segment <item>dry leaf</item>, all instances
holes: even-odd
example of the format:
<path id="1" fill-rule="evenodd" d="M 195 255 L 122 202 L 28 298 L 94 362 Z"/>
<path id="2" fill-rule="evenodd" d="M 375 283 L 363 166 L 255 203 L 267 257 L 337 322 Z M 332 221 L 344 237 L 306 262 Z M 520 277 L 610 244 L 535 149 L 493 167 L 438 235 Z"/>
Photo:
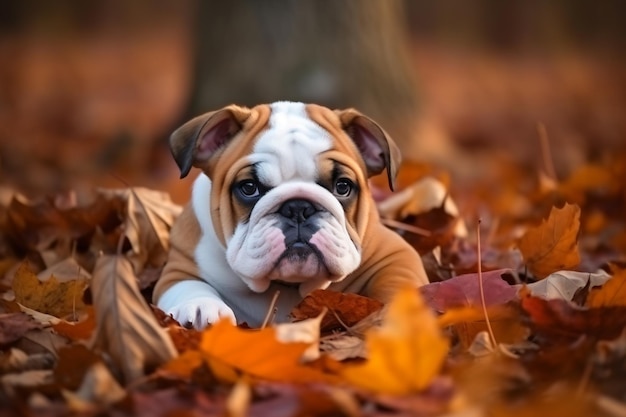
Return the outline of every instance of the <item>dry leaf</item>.
<path id="1" fill-rule="evenodd" d="M 7 314 L 0 314 L 0 346 L 9 344 L 18 340 L 28 331 L 32 329 L 37 329 L 41 327 L 40 323 L 35 322 L 31 317 L 23 313 L 9 313 Z"/>
<path id="2" fill-rule="evenodd" d="M 352 326 L 383 307 L 383 303 L 379 301 L 353 293 L 341 293 L 329 290 L 315 290 L 304 298 L 289 314 L 296 321 L 319 316 L 326 308 L 328 311 L 323 317 L 321 324 L 321 332 L 328 332 L 346 326 Z"/>
<path id="3" fill-rule="evenodd" d="M 136 271 L 141 271 L 145 265 L 156 267 L 163 265 L 167 257 L 167 251 L 169 247 L 169 233 L 174 220 L 182 212 L 182 207 L 171 202 L 168 194 L 144 188 L 130 188 L 117 190 L 102 190 L 103 194 L 113 199 L 118 199 L 125 202 L 125 217 L 124 232 L 132 248 L 132 256 L 129 257 L 132 261 Z"/>
<path id="4" fill-rule="evenodd" d="M 399 292 L 389 306 L 381 327 L 372 329 L 366 333 L 368 357 L 365 363 L 347 366 L 341 371 L 341 375 L 350 383 L 376 393 L 400 395 L 414 393 L 425 389 L 439 372 L 448 351 L 448 341 L 442 334 L 434 314 L 426 305 L 417 291 L 408 288 Z"/>
<path id="5" fill-rule="evenodd" d="M 42 282 L 37 277 L 30 269 L 27 263 L 24 261 L 16 271 L 12 286 L 15 293 L 16 301 L 25 306 L 34 310 L 57 317 L 64 317 L 84 308 L 82 300 L 82 296 L 87 284 L 86 280 L 80 279 L 63 282 L 59 282 L 54 275 Z"/>
<path id="6" fill-rule="evenodd" d="M 577 241 L 578 233 L 580 226 L 580 208 L 576 205 L 567 204 L 561 209 L 553 207 L 547 220 L 543 220 L 541 225 L 529 229 L 520 240 L 518 246 L 530 271 L 538 278 L 544 278 L 556 271 L 574 268 L 580 263 L 580 258 Z"/>
<path id="7" fill-rule="evenodd" d="M 166 331 L 160 327 L 138 289 L 135 274 L 129 261 L 120 256 L 103 256 L 97 261 L 92 280 L 92 291 L 97 323 L 93 345 L 108 353 L 121 372 L 125 382 L 130 382 L 144 375 L 146 368 L 156 367 L 170 360 L 178 354 Z"/>
<path id="8" fill-rule="evenodd" d="M 95 406 L 107 406 L 115 403 L 123 399 L 127 393 L 116 381 L 102 362 L 97 362 L 88 369 L 81 385 L 76 392 L 68 391 L 63 391 L 63 395 L 72 411 L 79 412 L 88 412 L 98 408 Z"/>
<path id="9" fill-rule="evenodd" d="M 319 345 L 320 337 L 320 325 L 326 314 L 325 309 L 318 317 L 307 319 L 294 323 L 282 323 L 274 325 L 276 332 L 276 338 L 283 343 L 290 343 L 297 342 L 309 344 L 309 347 L 306 349 L 301 358 L 303 362 L 310 362 L 320 357 Z"/>
<path id="10" fill-rule="evenodd" d="M 301 363 L 302 356 L 310 343 L 283 343 L 277 340 L 275 328 L 266 328 L 259 330 L 248 330 L 239 328 L 223 320 L 204 330 L 199 351 L 188 351 L 163 367 L 164 371 L 187 378 L 192 371 L 202 363 L 207 363 L 215 377 L 222 381 L 233 383 L 239 379 L 241 374 L 264 380 L 297 383 L 328 382 L 334 380 L 333 376 Z"/>
<path id="11" fill-rule="evenodd" d="M 320 350 L 334 359 L 338 361 L 355 358 L 365 358 L 367 354 L 366 346 L 364 338 L 344 333 L 338 334 L 334 334 L 321 338 L 320 343 Z"/>
<path id="12" fill-rule="evenodd" d="M 76 322 L 70 322 L 65 320 L 61 320 L 52 326 L 57 333 L 72 340 L 87 340 L 91 337 L 96 326 L 95 313 L 92 306 L 88 306 L 85 312 L 85 316 L 80 320 Z"/>
<path id="13" fill-rule="evenodd" d="M 626 269 L 621 269 L 614 273 L 611 278 L 606 281 L 602 287 L 598 289 L 592 289 L 589 293 L 586 304 L 587 307 L 609 307 L 626 306 Z"/>
<path id="14" fill-rule="evenodd" d="M 526 288 L 535 296 L 547 299 L 552 299 L 559 298 L 564 300 L 571 301 L 578 290 L 582 289 L 588 284 L 592 287 L 603 285 L 610 277 L 607 273 L 603 271 L 595 274 L 572 271 L 560 271 L 551 274 L 543 280 L 526 285 Z"/>

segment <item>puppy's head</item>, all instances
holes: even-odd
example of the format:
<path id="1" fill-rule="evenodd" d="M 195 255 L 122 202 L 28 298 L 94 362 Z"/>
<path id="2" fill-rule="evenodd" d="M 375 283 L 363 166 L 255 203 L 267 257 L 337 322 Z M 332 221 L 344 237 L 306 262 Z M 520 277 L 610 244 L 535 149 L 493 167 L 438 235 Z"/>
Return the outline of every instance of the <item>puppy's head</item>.
<path id="1" fill-rule="evenodd" d="M 367 183 L 367 177 L 381 173 L 386 167 L 391 188 L 399 161 L 399 152 L 391 139 L 375 122 L 353 109 L 332 111 L 320 106 L 286 102 L 280 102 L 269 105 L 261 105 L 250 109 L 233 105 L 199 116 L 177 129 L 170 138 L 171 150 L 184 178 L 193 166 L 201 168 L 212 181 L 210 204 L 205 213 L 211 216 L 216 234 L 226 249 L 226 257 L 231 267 L 253 291 L 264 292 L 273 280 L 299 285 L 301 295 L 343 279 L 357 268 L 361 261 L 361 243 L 374 209 Z"/>

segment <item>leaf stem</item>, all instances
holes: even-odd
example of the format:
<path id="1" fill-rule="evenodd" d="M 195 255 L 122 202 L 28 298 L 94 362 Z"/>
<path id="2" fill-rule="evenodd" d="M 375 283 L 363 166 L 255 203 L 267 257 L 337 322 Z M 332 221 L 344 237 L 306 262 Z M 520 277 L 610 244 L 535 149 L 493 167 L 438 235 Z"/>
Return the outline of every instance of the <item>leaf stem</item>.
<path id="1" fill-rule="evenodd" d="M 261 326 L 261 329 L 264 329 L 269 323 L 272 317 L 275 315 L 276 311 L 275 307 L 279 294 L 280 296 L 280 292 L 278 289 L 274 294 L 272 299 L 265 317 Z"/>
<path id="2" fill-rule="evenodd" d="M 481 239 L 480 228 L 482 220 L 478 218 L 477 231 L 477 253 L 478 267 L 479 289 L 481 300 L 482 308 L 486 323 L 489 335 L 494 348 L 498 345 L 497 344 L 489 318 L 487 311 L 484 291 L 482 271 L 481 246 Z"/>

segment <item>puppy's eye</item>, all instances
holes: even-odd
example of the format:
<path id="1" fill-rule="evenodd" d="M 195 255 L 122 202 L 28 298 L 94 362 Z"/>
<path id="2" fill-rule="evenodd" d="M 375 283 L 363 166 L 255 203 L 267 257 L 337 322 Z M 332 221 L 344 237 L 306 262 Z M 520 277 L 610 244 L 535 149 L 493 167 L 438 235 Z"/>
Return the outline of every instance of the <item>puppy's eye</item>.
<path id="1" fill-rule="evenodd" d="M 257 197 L 260 195 L 260 191 L 257 182 L 250 180 L 246 180 L 248 181 L 242 181 L 239 185 L 239 189 L 242 195 L 248 198 L 252 198 Z"/>
<path id="2" fill-rule="evenodd" d="M 338 196 L 343 197 L 348 197 L 351 193 L 354 187 L 354 185 L 352 181 L 346 178 L 341 178 L 336 181 L 334 193 Z"/>

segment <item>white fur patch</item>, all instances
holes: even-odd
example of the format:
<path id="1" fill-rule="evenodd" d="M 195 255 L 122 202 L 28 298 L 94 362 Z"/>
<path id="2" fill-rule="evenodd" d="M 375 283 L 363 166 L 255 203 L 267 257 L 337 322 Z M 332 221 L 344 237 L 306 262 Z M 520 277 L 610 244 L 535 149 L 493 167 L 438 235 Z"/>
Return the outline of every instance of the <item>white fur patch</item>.
<path id="1" fill-rule="evenodd" d="M 317 155 L 330 149 L 332 145 L 332 140 L 329 133 L 309 118 L 304 103 L 278 102 L 271 105 L 272 112 L 269 121 L 269 128 L 258 137 L 251 160 L 255 165 L 259 180 L 266 185 L 273 187 L 285 182 L 296 179 L 308 181 L 316 181 L 318 174 L 316 159 Z"/>

